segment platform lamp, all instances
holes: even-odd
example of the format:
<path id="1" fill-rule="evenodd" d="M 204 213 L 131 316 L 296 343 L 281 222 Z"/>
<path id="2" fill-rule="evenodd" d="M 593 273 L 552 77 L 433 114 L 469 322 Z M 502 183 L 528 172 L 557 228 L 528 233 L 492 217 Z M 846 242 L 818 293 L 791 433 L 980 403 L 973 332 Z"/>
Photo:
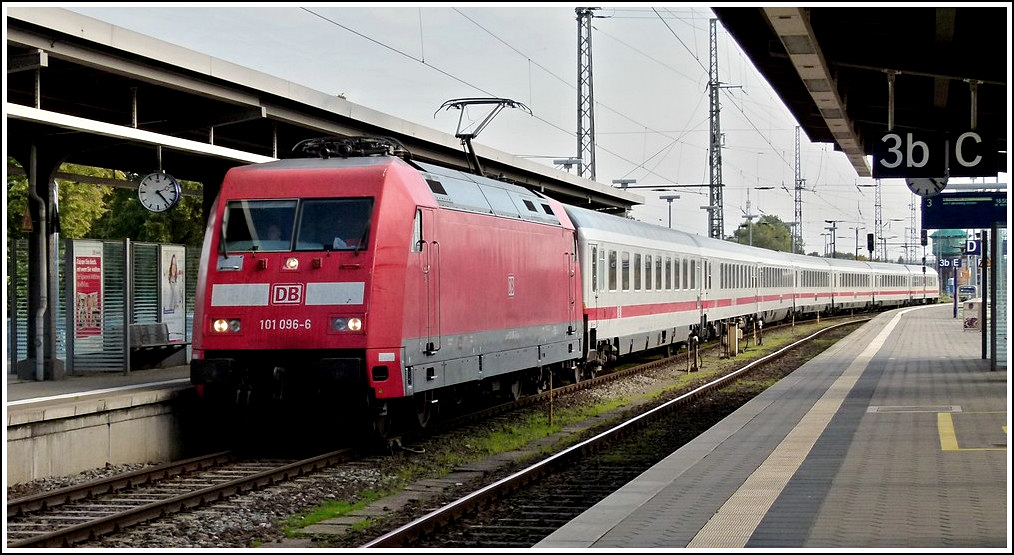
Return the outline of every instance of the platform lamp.
<path id="1" fill-rule="evenodd" d="M 574 165 L 578 165 L 583 162 L 582 158 L 565 158 L 561 159 L 554 159 L 553 161 L 554 165 L 562 165 L 569 174 L 571 169 Z"/>
<path id="2" fill-rule="evenodd" d="M 673 200 L 680 199 L 680 195 L 660 195 L 660 199 L 668 201 L 669 220 L 668 227 L 672 230 L 672 204 Z"/>
<path id="3" fill-rule="evenodd" d="M 625 190 L 630 184 L 636 183 L 637 179 L 627 178 L 621 179 L 613 179 L 612 182 L 614 185 L 618 185 Z"/>

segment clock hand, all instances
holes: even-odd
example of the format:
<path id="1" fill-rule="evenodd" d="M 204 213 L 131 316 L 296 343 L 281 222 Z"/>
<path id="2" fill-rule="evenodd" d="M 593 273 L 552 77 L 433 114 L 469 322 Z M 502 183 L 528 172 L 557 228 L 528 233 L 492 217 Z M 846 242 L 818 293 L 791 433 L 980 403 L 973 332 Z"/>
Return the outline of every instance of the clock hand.
<path id="1" fill-rule="evenodd" d="M 169 201 L 169 200 L 163 195 L 161 190 L 156 190 L 156 194 L 162 198 L 168 205 Z"/>

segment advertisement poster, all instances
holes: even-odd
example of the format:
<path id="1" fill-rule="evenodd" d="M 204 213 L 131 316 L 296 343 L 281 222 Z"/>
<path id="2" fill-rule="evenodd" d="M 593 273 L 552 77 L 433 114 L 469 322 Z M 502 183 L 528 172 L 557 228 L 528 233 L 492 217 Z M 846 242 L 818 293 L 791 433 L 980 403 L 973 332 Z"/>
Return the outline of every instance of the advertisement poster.
<path id="1" fill-rule="evenodd" d="M 184 296 L 185 290 L 185 246 L 161 245 L 160 253 L 161 321 L 167 325 L 170 342 L 182 342 L 186 341 Z"/>
<path id="2" fill-rule="evenodd" d="M 103 250 L 102 243 L 89 241 L 75 241 L 73 266 L 75 351 L 80 352 L 101 352 L 103 348 L 102 327 L 103 273 Z"/>

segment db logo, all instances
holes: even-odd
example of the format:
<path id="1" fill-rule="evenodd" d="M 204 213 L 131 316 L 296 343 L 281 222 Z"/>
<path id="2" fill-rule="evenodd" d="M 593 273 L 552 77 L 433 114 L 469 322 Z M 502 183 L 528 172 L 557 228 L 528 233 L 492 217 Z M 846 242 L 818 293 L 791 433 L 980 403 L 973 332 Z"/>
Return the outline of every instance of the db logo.
<path id="1" fill-rule="evenodd" d="M 300 304 L 302 301 L 303 284 L 276 284 L 272 286 L 272 296 L 271 300 L 272 304 Z"/>

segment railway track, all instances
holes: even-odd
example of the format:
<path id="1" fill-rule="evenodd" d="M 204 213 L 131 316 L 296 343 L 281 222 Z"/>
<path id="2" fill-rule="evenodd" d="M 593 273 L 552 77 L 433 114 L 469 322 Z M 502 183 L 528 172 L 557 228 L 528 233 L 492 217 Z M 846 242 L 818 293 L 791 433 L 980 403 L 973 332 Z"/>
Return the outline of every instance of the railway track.
<path id="1" fill-rule="evenodd" d="M 7 547 L 67 547 L 171 514 L 218 501 L 349 461 L 354 455 L 351 450 L 340 450 L 301 460 L 245 459 L 228 452 L 211 454 L 10 501 L 7 505 Z"/>
<path id="2" fill-rule="evenodd" d="M 627 420 L 582 442 L 432 511 L 421 517 L 362 545 L 366 547 L 397 548 L 528 548 L 644 471 L 719 421 L 765 388 L 771 381 L 791 372 L 795 365 L 767 372 L 757 385 L 738 389 L 730 396 L 721 393 L 724 387 L 761 369 L 773 367 L 771 363 L 829 333 L 845 334 L 845 329 L 857 323 L 851 321 L 823 329 L 773 353 Z"/>

